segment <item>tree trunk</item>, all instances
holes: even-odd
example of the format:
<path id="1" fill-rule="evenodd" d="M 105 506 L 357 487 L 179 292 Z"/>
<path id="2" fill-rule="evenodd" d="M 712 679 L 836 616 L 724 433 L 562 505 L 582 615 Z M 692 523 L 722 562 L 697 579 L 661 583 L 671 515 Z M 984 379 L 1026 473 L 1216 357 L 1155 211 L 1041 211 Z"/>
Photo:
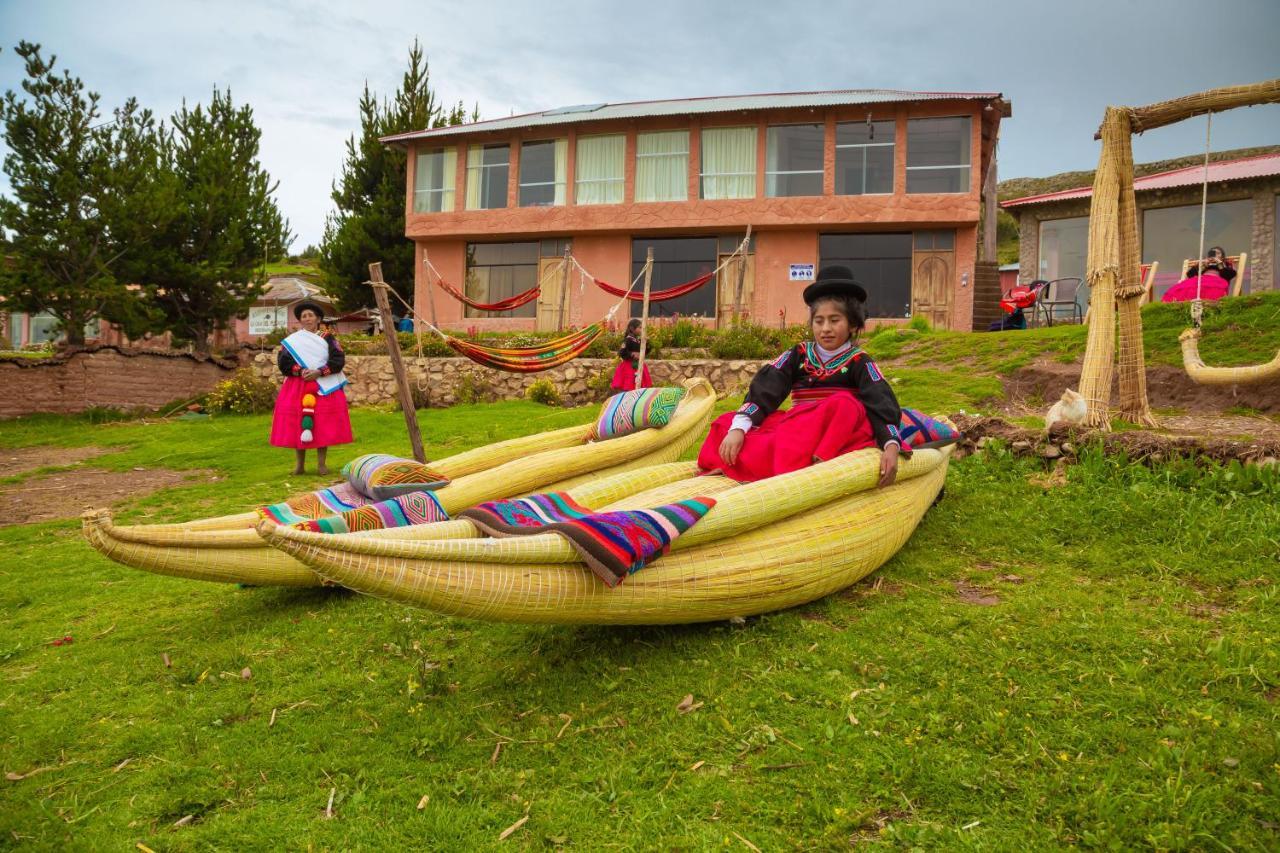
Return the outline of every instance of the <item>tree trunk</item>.
<path id="1" fill-rule="evenodd" d="M 209 335 L 210 335 L 209 329 L 202 327 L 192 327 L 192 343 L 193 351 L 197 354 L 206 356 L 210 354 L 211 350 Z"/>

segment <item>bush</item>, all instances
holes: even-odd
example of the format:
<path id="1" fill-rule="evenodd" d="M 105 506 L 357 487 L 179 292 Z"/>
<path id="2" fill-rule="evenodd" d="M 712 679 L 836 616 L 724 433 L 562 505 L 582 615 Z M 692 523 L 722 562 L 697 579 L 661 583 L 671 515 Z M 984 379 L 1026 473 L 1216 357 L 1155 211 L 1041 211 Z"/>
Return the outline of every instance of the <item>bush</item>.
<path id="1" fill-rule="evenodd" d="M 615 358 L 622 344 L 623 334 L 619 332 L 605 331 L 584 351 L 583 358 Z"/>
<path id="2" fill-rule="evenodd" d="M 273 410 L 277 389 L 273 382 L 258 377 L 251 368 L 240 368 L 228 379 L 220 383 L 206 396 L 205 407 L 212 412 L 228 412 L 238 414 L 251 414 L 268 412 Z"/>
<path id="3" fill-rule="evenodd" d="M 754 360 L 764 358 L 770 351 L 766 344 L 768 331 L 749 323 L 737 323 L 726 330 L 722 330 L 711 343 L 709 349 L 714 358 Z"/>
<path id="4" fill-rule="evenodd" d="M 484 375 L 472 372 L 467 372 L 462 374 L 455 387 L 455 392 L 458 403 L 469 404 L 496 400 L 496 393 L 492 382 Z"/>
<path id="5" fill-rule="evenodd" d="M 282 327 L 274 330 L 261 338 L 261 346 L 274 347 L 279 346 L 283 339 L 290 334 L 287 328 Z"/>
<path id="6" fill-rule="evenodd" d="M 562 397 L 556 385 L 549 379 L 544 377 L 536 380 L 527 387 L 525 391 L 526 398 L 533 402 L 551 406 L 558 406 L 562 404 Z"/>
<path id="7" fill-rule="evenodd" d="M 923 334 L 927 334 L 931 332 L 932 328 L 927 318 L 922 315 L 915 315 L 909 321 L 907 327 Z"/>
<path id="8" fill-rule="evenodd" d="M 603 401 L 615 393 L 611 385 L 614 368 L 605 368 L 586 380 L 587 386 L 591 393 L 591 399 L 598 401 Z"/>

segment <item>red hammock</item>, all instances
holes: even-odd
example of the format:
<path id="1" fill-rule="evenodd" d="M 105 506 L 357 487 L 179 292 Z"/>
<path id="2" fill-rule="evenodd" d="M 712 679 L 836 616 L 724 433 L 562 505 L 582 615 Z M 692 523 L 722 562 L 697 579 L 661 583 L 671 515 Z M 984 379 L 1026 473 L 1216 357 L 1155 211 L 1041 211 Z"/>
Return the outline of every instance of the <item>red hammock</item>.
<path id="1" fill-rule="evenodd" d="M 650 294 L 649 302 L 660 302 L 674 299 L 692 292 L 706 283 L 713 277 L 715 273 L 707 273 L 688 282 L 678 285 Z M 630 292 L 613 286 L 595 277 L 593 282 L 604 291 L 618 297 L 624 297 L 635 302 L 642 302 L 644 298 L 643 292 Z"/>
<path id="2" fill-rule="evenodd" d="M 437 278 L 437 284 L 444 290 L 467 305 L 479 310 L 496 312 L 512 310 L 521 306 L 537 298 L 540 293 L 540 285 L 507 298 L 491 304 L 479 303 L 469 298 L 462 292 L 441 278 Z"/>

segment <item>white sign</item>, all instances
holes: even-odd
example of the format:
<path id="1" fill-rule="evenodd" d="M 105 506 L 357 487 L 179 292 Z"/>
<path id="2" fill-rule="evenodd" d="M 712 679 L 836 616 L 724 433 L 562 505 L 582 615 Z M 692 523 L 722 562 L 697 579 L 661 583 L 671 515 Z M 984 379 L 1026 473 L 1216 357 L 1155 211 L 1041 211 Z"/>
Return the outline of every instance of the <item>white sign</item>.
<path id="1" fill-rule="evenodd" d="M 250 307 L 249 312 L 249 335 L 267 335 L 279 328 L 286 328 L 288 313 L 286 305 L 275 307 Z"/>
<path id="2" fill-rule="evenodd" d="M 790 281 L 814 281 L 814 264 L 791 264 L 789 277 Z"/>

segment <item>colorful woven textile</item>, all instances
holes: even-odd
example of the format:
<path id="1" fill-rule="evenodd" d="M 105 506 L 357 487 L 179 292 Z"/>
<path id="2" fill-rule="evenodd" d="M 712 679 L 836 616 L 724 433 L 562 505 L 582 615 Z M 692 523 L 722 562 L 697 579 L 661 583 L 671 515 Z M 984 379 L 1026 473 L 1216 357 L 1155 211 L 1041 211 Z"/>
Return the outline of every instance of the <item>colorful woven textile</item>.
<path id="1" fill-rule="evenodd" d="M 437 279 L 437 284 L 450 295 L 467 305 L 479 310 L 500 312 L 514 309 L 526 304 L 539 296 L 541 287 L 535 287 L 494 303 L 479 303 L 469 298 L 460 290 L 443 279 Z"/>
<path id="2" fill-rule="evenodd" d="M 445 337 L 446 344 L 460 354 L 484 366 L 509 372 L 526 373 L 551 369 L 575 358 L 588 348 L 603 331 L 603 324 L 595 323 L 579 331 L 536 347 L 518 348 L 498 348 L 486 347 L 452 337 Z"/>
<path id="3" fill-rule="evenodd" d="M 665 426 L 670 420 L 685 392 L 681 387 L 656 387 L 627 391 L 610 397 L 603 405 L 600 415 L 593 429 L 593 437 L 602 440 L 623 436 L 648 428 Z"/>
<path id="4" fill-rule="evenodd" d="M 347 512 L 372 502 L 346 482 L 332 487 L 292 498 L 280 503 L 258 507 L 257 512 L 261 518 L 272 520 L 279 524 L 290 525 L 306 520 L 320 518 L 337 513 Z"/>
<path id="5" fill-rule="evenodd" d="M 955 443 L 961 438 L 961 433 L 949 424 L 926 415 L 915 409 L 903 408 L 899 429 L 905 447 L 911 449 L 940 447 Z"/>
<path id="6" fill-rule="evenodd" d="M 449 516 L 434 495 L 427 491 L 417 491 L 380 502 L 370 504 L 335 515 L 317 519 L 302 520 L 293 524 L 294 528 L 321 533 L 343 533 L 401 527 L 448 520 Z"/>
<path id="7" fill-rule="evenodd" d="M 595 575 L 610 587 L 615 587 L 631 574 L 666 553 L 674 540 L 700 520 L 716 503 L 711 497 L 692 498 L 650 509 L 595 513 L 573 501 L 567 493 L 558 492 L 511 500 L 487 502 L 463 511 L 458 517 L 467 519 L 494 538 L 553 532 L 564 537 Z"/>
<path id="8" fill-rule="evenodd" d="M 715 273 L 706 273 L 688 282 L 650 293 L 649 298 L 650 303 L 671 300 L 692 292 L 710 281 Z M 597 287 L 612 295 L 619 297 L 625 296 L 629 301 L 642 302 L 644 298 L 643 292 L 629 291 L 616 287 L 597 278 L 593 280 Z"/>
<path id="9" fill-rule="evenodd" d="M 357 492 L 374 500 L 385 500 L 411 492 L 429 490 L 448 485 L 448 478 L 431 470 L 426 464 L 407 459 L 381 454 L 366 454 L 351 461 L 343 467 L 342 473 Z"/>

